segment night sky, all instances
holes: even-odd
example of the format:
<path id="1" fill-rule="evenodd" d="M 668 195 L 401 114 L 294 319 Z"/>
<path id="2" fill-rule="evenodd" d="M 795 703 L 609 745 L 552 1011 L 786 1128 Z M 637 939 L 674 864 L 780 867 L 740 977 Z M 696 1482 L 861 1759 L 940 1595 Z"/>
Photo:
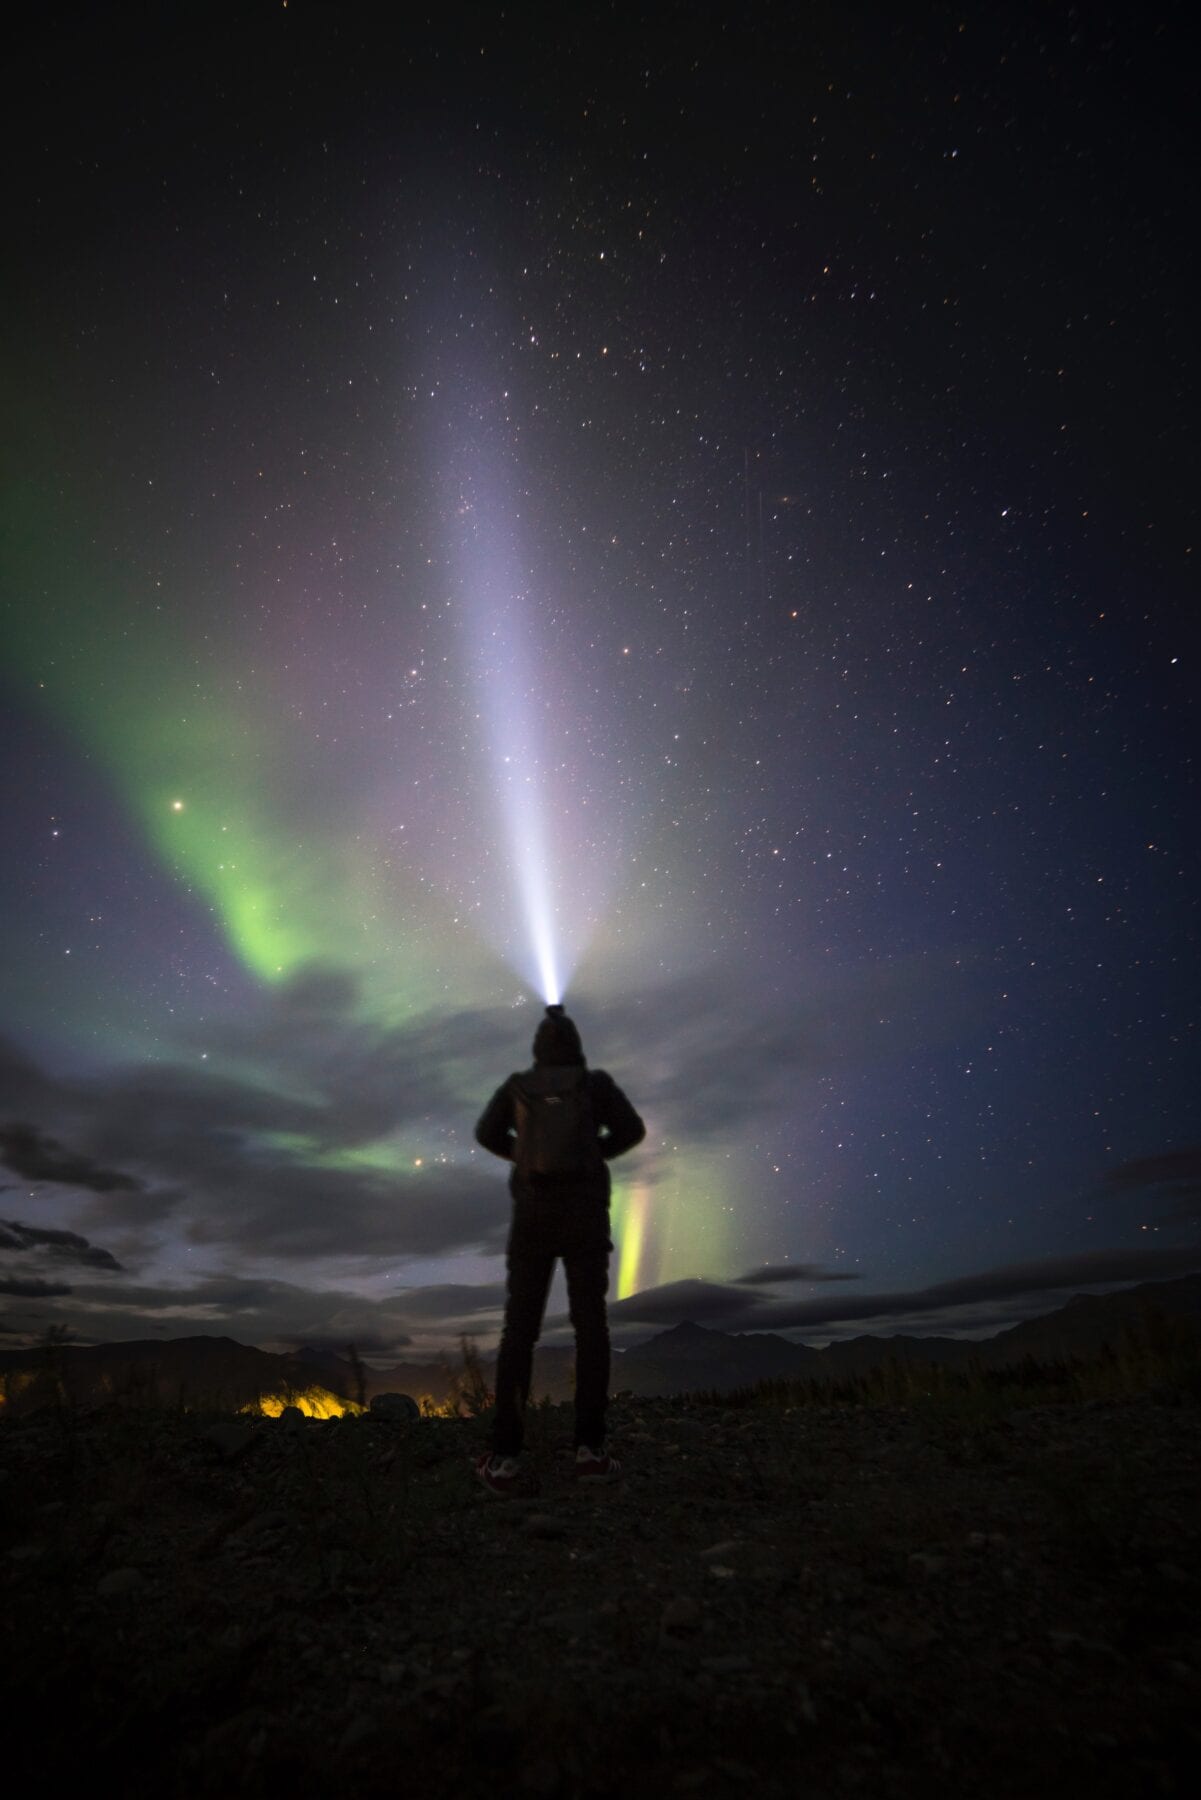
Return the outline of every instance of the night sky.
<path id="1" fill-rule="evenodd" d="M 473 1145 L 473 1122 L 498 1081 L 523 1064 L 547 989 L 560 983 L 592 1064 L 610 1070 L 648 1121 L 647 1143 L 615 1167 L 611 1323 L 619 1346 L 682 1319 L 823 1341 L 863 1330 L 992 1331 L 1085 1289 L 1201 1269 L 1196 776 L 1194 97 L 1180 9 L 585 6 L 544 27 L 533 12 L 292 4 L 198 9 L 43 9 L 9 67 L 24 122 L 9 185 L 4 315 L 3 864 L 0 1343 L 29 1343 L 57 1324 L 84 1340 L 217 1333 L 276 1348 L 308 1343 L 419 1357 L 470 1331 L 491 1347 L 502 1302 L 508 1171 Z M 546 1338 L 564 1341 L 564 1290 L 555 1284 Z"/>

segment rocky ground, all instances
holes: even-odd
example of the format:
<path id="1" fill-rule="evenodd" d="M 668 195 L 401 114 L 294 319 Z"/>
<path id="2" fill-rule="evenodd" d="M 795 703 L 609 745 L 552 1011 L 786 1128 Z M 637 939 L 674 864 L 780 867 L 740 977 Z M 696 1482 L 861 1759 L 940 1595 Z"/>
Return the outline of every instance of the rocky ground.
<path id="1" fill-rule="evenodd" d="M 645 1400 L 615 1402 L 610 1443 L 626 1472 L 614 1489 L 575 1490 L 567 1408 L 541 1407 L 531 1415 L 527 1492 L 507 1502 L 487 1496 L 470 1475 L 482 1428 L 470 1420 L 227 1421 L 113 1410 L 85 1415 L 49 1411 L 0 1424 L 0 1635 L 10 1777 L 126 1796 L 290 1795 L 555 1796 L 614 1794 L 956 1796 L 1182 1794 L 1201 1756 L 1199 1409 L 1164 1396 L 1133 1401 L 995 1408 L 740 1408 Z"/>

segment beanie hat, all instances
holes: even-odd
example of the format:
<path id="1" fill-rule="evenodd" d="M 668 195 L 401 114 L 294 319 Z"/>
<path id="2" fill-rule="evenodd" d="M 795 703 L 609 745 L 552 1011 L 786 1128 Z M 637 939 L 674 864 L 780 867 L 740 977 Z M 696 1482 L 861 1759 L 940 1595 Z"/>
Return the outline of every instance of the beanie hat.
<path id="1" fill-rule="evenodd" d="M 576 1025 L 565 1013 L 562 1005 L 548 1005 L 545 1015 L 538 1025 L 533 1042 L 533 1053 L 536 1064 L 568 1064 L 584 1062 L 581 1040 Z"/>

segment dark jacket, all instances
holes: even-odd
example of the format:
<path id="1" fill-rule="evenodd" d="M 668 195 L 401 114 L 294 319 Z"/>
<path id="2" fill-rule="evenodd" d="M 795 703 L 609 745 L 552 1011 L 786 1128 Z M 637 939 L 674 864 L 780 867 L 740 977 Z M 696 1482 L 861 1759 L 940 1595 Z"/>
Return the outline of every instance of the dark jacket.
<path id="1" fill-rule="evenodd" d="M 645 1136 L 645 1125 L 615 1081 L 604 1070 L 588 1070 L 586 1076 L 592 1113 L 597 1125 L 599 1157 L 594 1175 L 555 1184 L 556 1192 L 541 1184 L 536 1192 L 514 1166 L 509 1188 L 519 1209 L 530 1203 L 560 1202 L 567 1198 L 606 1209 L 610 1192 L 608 1162 L 638 1144 Z M 475 1138 L 487 1151 L 513 1162 L 516 1136 L 515 1082 L 527 1088 L 551 1091 L 565 1082 L 578 1080 L 578 1064 L 541 1064 L 510 1076 L 495 1092 L 476 1125 Z"/>

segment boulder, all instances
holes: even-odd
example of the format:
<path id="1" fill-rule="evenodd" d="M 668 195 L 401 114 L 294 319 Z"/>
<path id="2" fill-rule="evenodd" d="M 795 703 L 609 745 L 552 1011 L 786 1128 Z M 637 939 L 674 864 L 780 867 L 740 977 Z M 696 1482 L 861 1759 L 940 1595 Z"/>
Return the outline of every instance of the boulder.
<path id="1" fill-rule="evenodd" d="M 388 1391 L 372 1396 L 369 1409 L 372 1417 L 391 1421 L 408 1421 L 420 1419 L 420 1409 L 416 1401 L 409 1395 L 401 1392 Z"/>

